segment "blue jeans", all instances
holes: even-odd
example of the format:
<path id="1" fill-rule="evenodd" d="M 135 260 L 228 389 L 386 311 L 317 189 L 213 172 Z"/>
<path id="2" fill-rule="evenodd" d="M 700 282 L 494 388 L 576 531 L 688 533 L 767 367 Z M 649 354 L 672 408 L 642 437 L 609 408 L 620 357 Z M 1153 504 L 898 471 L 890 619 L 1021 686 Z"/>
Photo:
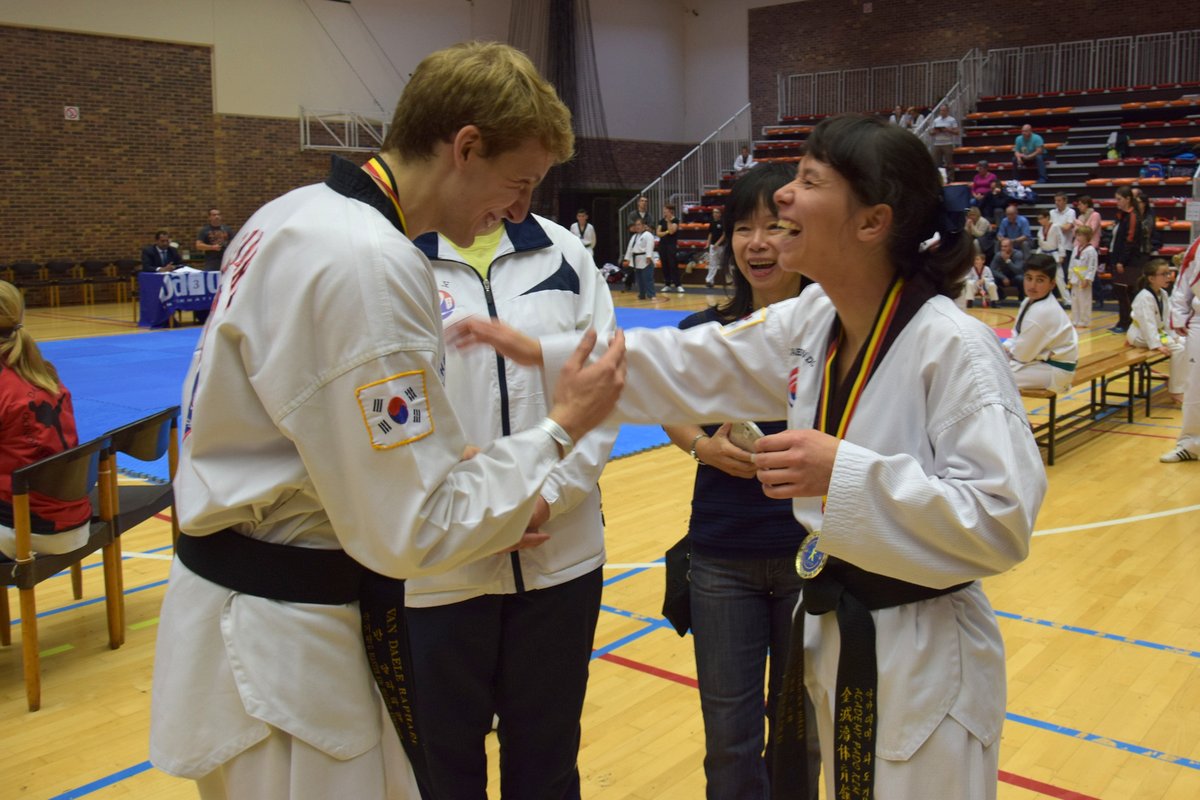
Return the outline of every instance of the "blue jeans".
<path id="1" fill-rule="evenodd" d="M 656 293 L 654 279 L 654 266 L 648 266 L 641 269 L 636 269 L 636 279 L 638 290 L 639 298 L 650 299 L 655 297 Z"/>
<path id="2" fill-rule="evenodd" d="M 708 800 L 768 800 L 771 745 L 764 741 L 763 711 L 774 729 L 774 707 L 786 664 L 793 617 L 801 585 L 792 557 L 749 560 L 731 560 L 706 557 L 693 551 L 690 564 L 692 627 L 706 743 L 705 767 Z M 816 798 L 819 748 L 815 724 L 809 726 L 810 797 Z"/>

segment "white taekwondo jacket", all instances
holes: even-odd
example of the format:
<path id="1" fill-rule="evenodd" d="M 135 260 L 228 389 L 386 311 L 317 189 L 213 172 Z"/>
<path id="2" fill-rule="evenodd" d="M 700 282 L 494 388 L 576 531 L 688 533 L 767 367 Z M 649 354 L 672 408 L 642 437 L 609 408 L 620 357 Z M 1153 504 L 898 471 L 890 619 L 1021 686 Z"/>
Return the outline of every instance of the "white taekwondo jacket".
<path id="1" fill-rule="evenodd" d="M 609 340 L 616 326 L 611 294 L 590 254 L 577 237 L 551 221 L 531 214 L 520 224 L 507 223 L 485 281 L 443 237 L 430 233 L 414 240 L 433 265 L 440 298 L 443 323 L 447 328 L 470 316 L 494 316 L 532 336 L 596 329 L 601 341 Z M 413 607 L 444 605 L 479 596 L 548 588 L 587 574 L 603 565 L 605 557 L 598 479 L 608 459 L 618 427 L 593 429 L 552 471 L 540 490 L 552 513 L 541 529 L 552 536 L 545 544 L 516 553 L 490 555 L 440 574 L 411 578 L 406 582 L 406 605 Z M 483 443 L 527 429 L 545 417 L 551 403 L 544 390 L 540 368 L 521 367 L 483 347 L 447 351 L 445 389 L 471 443 Z"/>

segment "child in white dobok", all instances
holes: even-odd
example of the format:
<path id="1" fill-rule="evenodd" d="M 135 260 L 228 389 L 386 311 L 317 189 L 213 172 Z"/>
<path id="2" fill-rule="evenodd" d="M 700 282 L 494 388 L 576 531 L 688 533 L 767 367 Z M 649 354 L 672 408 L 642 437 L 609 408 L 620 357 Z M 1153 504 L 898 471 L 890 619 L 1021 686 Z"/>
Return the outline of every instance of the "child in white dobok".
<path id="1" fill-rule="evenodd" d="M 1182 403 L 1186 374 L 1186 354 L 1184 340 L 1168 326 L 1170 307 L 1170 298 L 1165 288 L 1171 279 L 1171 267 L 1165 259 L 1153 258 L 1146 263 L 1138 283 L 1139 291 L 1132 303 L 1132 323 L 1126 334 L 1127 343 L 1134 347 L 1156 350 L 1170 357 L 1170 374 L 1168 382 L 1168 391 L 1175 403 Z"/>
<path id="2" fill-rule="evenodd" d="M 998 291 L 993 274 L 982 253 L 975 253 L 973 267 L 968 272 L 965 278 L 963 291 L 956 300 L 960 308 L 966 309 L 969 301 L 973 301 L 977 307 L 987 308 L 998 302 Z"/>
<path id="3" fill-rule="evenodd" d="M 1012 338 L 1003 343 L 1018 387 L 1046 389 L 1061 393 L 1070 387 L 1078 357 L 1078 337 L 1065 312 L 1057 300 L 1056 274 L 1058 266 L 1053 257 L 1041 253 L 1031 256 L 1025 267 L 1024 286 L 1026 297 L 1020 307 Z"/>
<path id="4" fill-rule="evenodd" d="M 1078 224 L 1075 228 L 1075 245 L 1071 253 L 1067 271 L 1071 293 L 1071 321 L 1076 328 L 1090 328 L 1093 300 L 1093 286 L 1098 266 L 1097 250 L 1091 243 L 1094 231 L 1086 224 Z"/>

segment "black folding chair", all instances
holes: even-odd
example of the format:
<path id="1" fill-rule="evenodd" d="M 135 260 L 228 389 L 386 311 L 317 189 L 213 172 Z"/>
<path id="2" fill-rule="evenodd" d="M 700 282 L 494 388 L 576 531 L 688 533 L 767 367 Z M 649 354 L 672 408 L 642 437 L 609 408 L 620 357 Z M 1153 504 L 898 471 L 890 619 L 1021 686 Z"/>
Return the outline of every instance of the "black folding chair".
<path id="1" fill-rule="evenodd" d="M 117 536 L 169 508 L 171 512 L 172 543 L 178 538 L 179 532 L 172 485 L 178 462 L 178 425 L 180 408 L 176 406 L 156 413 L 106 433 L 105 437 L 110 441 L 109 449 L 114 458 L 114 475 L 117 466 L 116 454 L 122 454 L 144 462 L 154 461 L 167 454 L 169 481 L 165 484 L 133 485 L 119 485 L 114 499 L 113 507 Z"/>
<path id="2" fill-rule="evenodd" d="M 40 666 L 35 586 L 69 568 L 80 597 L 79 566 L 84 558 L 99 550 L 103 553 L 103 568 L 110 647 L 116 650 L 124 640 L 124 607 L 122 591 L 121 564 L 111 506 L 112 487 L 115 483 L 111 458 L 106 458 L 108 439 L 102 437 L 13 471 L 13 519 L 16 538 L 16 560 L 0 562 L 0 644 L 10 645 L 11 637 L 7 587 L 14 586 L 19 590 L 21 632 L 26 690 L 29 710 L 36 711 L 40 706 Z M 87 542 L 66 554 L 45 554 L 32 552 L 31 536 L 30 494 L 34 492 L 64 501 L 87 499 L 95 488 L 99 507 L 94 503 Z"/>

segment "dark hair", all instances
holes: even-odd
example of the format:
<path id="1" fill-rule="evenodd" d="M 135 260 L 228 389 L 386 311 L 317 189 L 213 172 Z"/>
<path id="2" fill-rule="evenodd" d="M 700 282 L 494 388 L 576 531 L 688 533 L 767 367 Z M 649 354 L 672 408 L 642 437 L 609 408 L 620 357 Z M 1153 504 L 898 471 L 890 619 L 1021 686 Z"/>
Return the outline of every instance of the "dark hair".
<path id="1" fill-rule="evenodd" d="M 1090 208 L 1094 207 L 1094 202 L 1091 196 L 1083 194 L 1076 197 L 1076 202 L 1080 202 Z"/>
<path id="2" fill-rule="evenodd" d="M 159 230 L 155 232 L 154 237 L 156 239 L 160 237 L 165 235 L 169 235 L 167 230 Z"/>
<path id="3" fill-rule="evenodd" d="M 1115 196 L 1120 197 L 1133 198 L 1133 193 L 1131 188 L 1125 184 L 1116 189 Z"/>
<path id="4" fill-rule="evenodd" d="M 950 217 L 944 203 L 941 179 L 928 150 L 918 137 L 906 130 L 869 116 L 857 114 L 846 114 L 826 119 L 817 125 L 807 141 L 807 154 L 837 171 L 848 183 L 857 200 L 864 205 L 884 204 L 892 209 L 892 221 L 888 245 L 889 254 L 897 273 L 906 280 L 926 284 L 936 292 L 954 298 L 960 293 L 967 272 L 971 266 L 973 247 L 961 224 Z M 922 250 L 922 245 L 936 233 L 941 237 L 937 245 Z"/>
<path id="5" fill-rule="evenodd" d="M 1057 298 L 1062 299 L 1057 283 L 1058 265 L 1052 256 L 1040 252 L 1029 257 L 1025 263 L 1024 272 L 1029 273 L 1030 271 L 1042 273 L 1050 278 L 1053 295 Z"/>
<path id="6" fill-rule="evenodd" d="M 589 212 L 585 209 L 581 208 L 576 212 L 576 216 L 583 214 L 583 215 L 587 215 L 588 213 Z"/>
<path id="7" fill-rule="evenodd" d="M 762 206 L 774 214 L 778 214 L 774 198 L 775 192 L 791 181 L 795 175 L 794 169 L 787 165 L 772 163 L 762 163 L 752 168 L 735 181 L 724 205 L 722 215 L 726 225 L 725 242 L 719 252 L 720 268 L 729 270 L 732 275 L 733 295 L 727 302 L 716 307 L 716 314 L 726 323 L 741 319 L 754 311 L 752 286 L 737 267 L 730 269 L 733 259 L 730 244 L 732 237 L 732 227 L 740 221 L 750 218 Z M 801 288 L 812 282 L 802 277 Z"/>
<path id="8" fill-rule="evenodd" d="M 1137 281 L 1136 290 L 1140 291 L 1148 288 L 1148 279 L 1156 274 L 1164 267 L 1171 269 L 1171 264 L 1164 258 L 1155 257 L 1147 260 L 1143 265 L 1142 272 Z"/>

